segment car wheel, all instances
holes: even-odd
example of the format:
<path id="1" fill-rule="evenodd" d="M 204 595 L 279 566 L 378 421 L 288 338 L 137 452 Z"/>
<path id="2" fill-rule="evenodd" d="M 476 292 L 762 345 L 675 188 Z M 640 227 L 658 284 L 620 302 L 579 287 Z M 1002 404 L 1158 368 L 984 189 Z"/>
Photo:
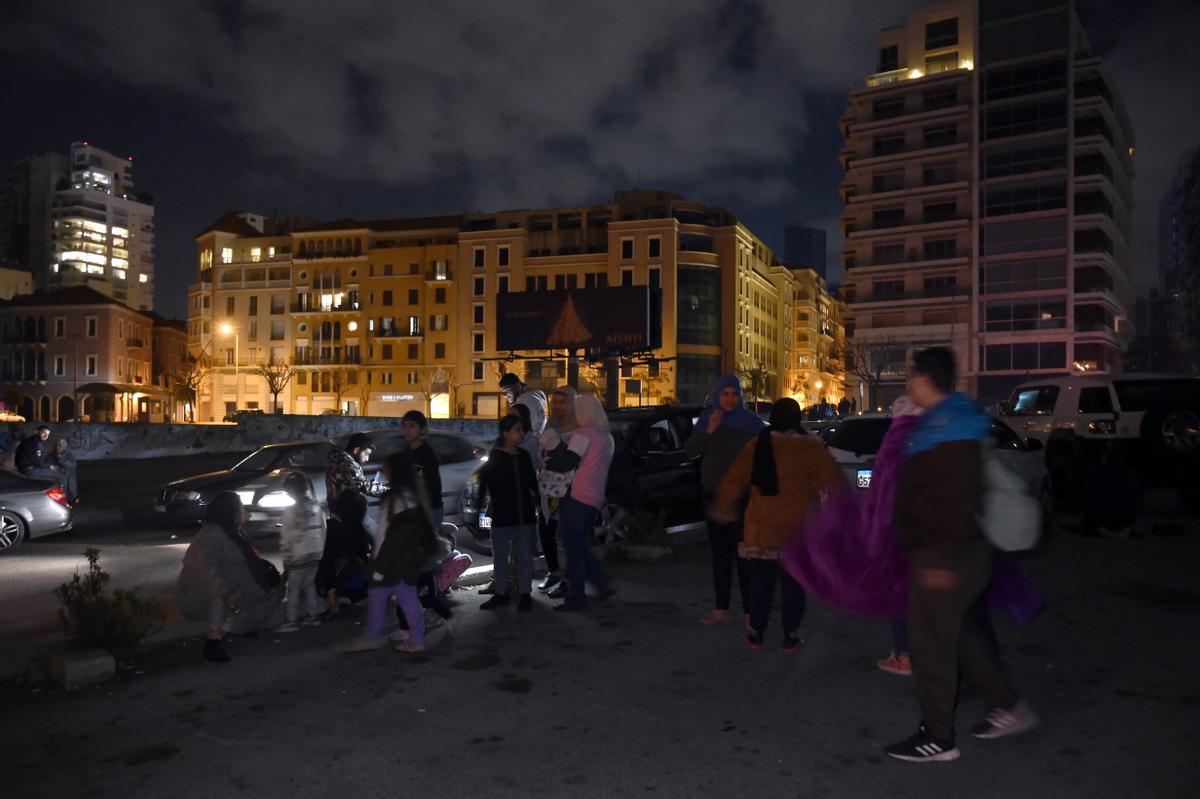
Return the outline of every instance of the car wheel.
<path id="1" fill-rule="evenodd" d="M 601 545 L 615 544 L 623 538 L 623 526 L 626 513 L 624 507 L 613 501 L 606 501 L 597 514 L 593 532 L 593 537 L 596 544 Z"/>
<path id="2" fill-rule="evenodd" d="M 1147 414 L 1142 425 L 1142 437 L 1167 452 L 1179 455 L 1185 455 L 1200 452 L 1200 415 L 1196 411 L 1184 408 L 1154 411 Z"/>
<path id="3" fill-rule="evenodd" d="M 2 510 L 0 514 L 0 553 L 6 553 L 14 550 L 24 541 L 25 531 L 25 525 L 24 520 L 12 511 Z"/>

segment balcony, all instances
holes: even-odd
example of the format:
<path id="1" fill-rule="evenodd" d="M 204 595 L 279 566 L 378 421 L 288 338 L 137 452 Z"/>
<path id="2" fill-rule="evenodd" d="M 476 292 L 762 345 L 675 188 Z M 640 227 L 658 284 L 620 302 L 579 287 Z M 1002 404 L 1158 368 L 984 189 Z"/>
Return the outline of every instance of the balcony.
<path id="1" fill-rule="evenodd" d="M 432 268 L 426 272 L 425 277 L 426 282 L 446 282 L 452 280 L 452 270 L 447 266 L 443 268 Z"/>
<path id="2" fill-rule="evenodd" d="M 297 314 L 335 313 L 342 312 L 356 312 L 361 310 L 361 304 L 357 302 L 345 301 L 344 303 L 318 306 L 309 303 L 303 303 L 295 302 L 290 305 L 290 313 Z"/>
<path id="3" fill-rule="evenodd" d="M 894 84 L 906 79 L 909 71 L 905 68 L 901 68 L 877 73 L 867 76 L 865 82 L 867 87 L 872 88 Z"/>
<path id="4" fill-rule="evenodd" d="M 419 326 L 409 328 L 382 328 L 374 332 L 375 338 L 422 338 L 424 335 L 423 327 Z"/>
<path id="5" fill-rule="evenodd" d="M 362 363 L 361 352 L 343 352 L 339 351 L 331 353 L 321 354 L 303 350 L 297 350 L 293 358 L 293 364 L 298 366 L 321 365 L 357 365 Z"/>
<path id="6" fill-rule="evenodd" d="M 866 304 L 937 300 L 962 301 L 969 299 L 970 293 L 970 288 L 966 286 L 954 286 L 950 287 L 932 287 L 912 291 L 894 292 L 876 292 L 869 290 L 862 292 L 857 292 L 855 298 L 849 303 L 857 306 Z"/>
<path id="7" fill-rule="evenodd" d="M 23 343 L 39 343 L 44 344 L 48 341 L 45 333 L 10 332 L 1 339 L 0 342 L 8 344 Z"/>
<path id="8" fill-rule="evenodd" d="M 7 382 L 22 382 L 47 381 L 48 377 L 47 373 L 43 370 L 26 373 L 22 371 L 16 371 L 6 368 L 0 374 L 0 378 Z"/>
<path id="9" fill-rule="evenodd" d="M 881 219 L 877 222 L 873 220 L 867 220 L 863 222 L 852 221 L 845 224 L 844 230 L 847 235 L 859 237 L 883 233 L 899 234 L 913 229 L 936 224 L 946 227 L 957 226 L 969 222 L 971 217 L 964 215 L 945 215 L 940 213 L 930 216 L 911 216 Z"/>
<path id="10" fill-rule="evenodd" d="M 128 338 L 127 341 L 127 347 L 132 348 L 144 348 L 146 345 L 144 341 L 140 339 L 136 338 Z"/>

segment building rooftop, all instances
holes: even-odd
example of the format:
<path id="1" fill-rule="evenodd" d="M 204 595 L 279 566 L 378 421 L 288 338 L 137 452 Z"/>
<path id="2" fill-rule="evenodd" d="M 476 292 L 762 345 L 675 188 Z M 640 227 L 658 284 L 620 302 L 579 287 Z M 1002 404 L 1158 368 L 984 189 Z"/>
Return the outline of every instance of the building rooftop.
<path id="1" fill-rule="evenodd" d="M 132 309 L 120 302 L 88 286 L 76 285 L 48 291 L 19 296 L 7 301 L 0 302 L 0 310 L 11 308 L 30 307 L 74 306 L 93 305 L 115 305 L 143 315 L 147 312 Z"/>

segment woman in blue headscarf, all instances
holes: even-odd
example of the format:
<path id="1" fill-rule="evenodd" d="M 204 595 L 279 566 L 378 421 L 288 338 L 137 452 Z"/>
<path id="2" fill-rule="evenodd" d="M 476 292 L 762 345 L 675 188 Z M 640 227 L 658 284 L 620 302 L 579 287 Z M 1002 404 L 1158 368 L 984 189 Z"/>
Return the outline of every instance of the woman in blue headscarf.
<path id="1" fill-rule="evenodd" d="M 710 506 L 712 498 L 736 458 L 750 441 L 766 426 L 759 417 L 743 405 L 741 381 L 734 375 L 724 375 L 718 379 L 711 394 L 711 406 L 702 413 L 687 443 L 688 456 L 701 458 L 701 484 L 704 492 L 706 509 Z M 738 510 L 735 522 L 724 522 L 708 517 L 707 522 L 712 557 L 715 603 L 714 608 L 700 619 L 701 624 L 710 625 L 726 621 L 729 617 L 733 572 L 736 564 L 744 618 L 748 621 L 748 596 L 749 582 L 746 562 L 738 556 L 738 545 L 742 537 L 743 504 Z"/>

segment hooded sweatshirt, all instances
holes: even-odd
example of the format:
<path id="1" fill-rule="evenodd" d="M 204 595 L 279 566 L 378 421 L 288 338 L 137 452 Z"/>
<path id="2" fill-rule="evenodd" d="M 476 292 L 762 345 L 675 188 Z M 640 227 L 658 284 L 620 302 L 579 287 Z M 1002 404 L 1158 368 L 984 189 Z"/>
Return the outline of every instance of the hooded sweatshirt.
<path id="1" fill-rule="evenodd" d="M 688 457 L 701 457 L 701 486 L 707 493 L 715 492 L 734 461 L 746 446 L 765 427 L 765 423 L 755 414 L 744 407 L 741 401 L 741 382 L 735 375 L 725 375 L 717 380 L 711 395 L 711 405 L 700 416 L 686 446 Z M 707 426 L 710 415 L 720 408 L 719 396 L 723 389 L 730 386 L 738 388 L 739 398 L 738 405 L 734 410 L 723 413 L 719 427 L 712 434 L 708 433 Z"/>
<path id="2" fill-rule="evenodd" d="M 903 548 L 910 552 L 921 550 L 943 555 L 952 555 L 982 535 L 977 518 L 981 511 L 984 488 L 982 442 L 988 438 L 991 422 L 963 395 L 955 392 L 920 417 L 906 443 L 907 456 L 898 475 L 893 523 Z"/>

